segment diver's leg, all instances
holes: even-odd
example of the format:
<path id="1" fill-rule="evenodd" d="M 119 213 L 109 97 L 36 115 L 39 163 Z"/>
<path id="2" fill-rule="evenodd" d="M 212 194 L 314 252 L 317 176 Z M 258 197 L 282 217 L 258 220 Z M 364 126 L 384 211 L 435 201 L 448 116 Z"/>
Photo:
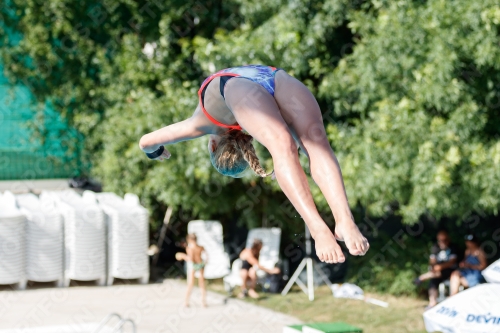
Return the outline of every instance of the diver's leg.
<path id="1" fill-rule="evenodd" d="M 230 80 L 226 85 L 225 91 L 227 105 L 232 111 L 238 123 L 251 135 L 268 149 L 273 159 L 275 174 L 278 182 L 283 191 L 308 226 L 312 236 L 315 240 L 317 254 L 320 260 L 333 263 L 346 261 L 344 256 L 332 233 L 319 214 L 313 201 L 306 176 L 299 162 L 296 144 L 285 121 L 282 116 L 274 98 L 261 86 L 249 80 L 235 78 Z"/>
<path id="2" fill-rule="evenodd" d="M 309 157 L 312 177 L 324 195 L 332 211 L 336 222 L 335 235 L 339 240 L 343 240 L 352 255 L 364 255 L 369 247 L 368 241 L 360 232 L 355 223 L 349 207 L 339 164 L 327 138 L 319 105 L 314 97 L 304 84 L 280 70 L 276 75 L 275 98 L 281 110 L 291 127 L 295 130 Z"/>

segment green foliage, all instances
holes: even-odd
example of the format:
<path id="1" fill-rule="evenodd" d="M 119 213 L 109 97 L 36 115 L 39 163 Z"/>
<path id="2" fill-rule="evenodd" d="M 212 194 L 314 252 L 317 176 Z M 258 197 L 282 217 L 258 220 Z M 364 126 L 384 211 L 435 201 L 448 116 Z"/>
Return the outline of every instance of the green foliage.
<path id="1" fill-rule="evenodd" d="M 435 231 L 425 233 L 416 238 L 403 229 L 400 230 L 404 232 L 400 234 L 394 234 L 390 231 L 386 231 L 378 233 L 378 237 L 373 238 L 370 243 L 370 250 L 365 257 L 350 257 L 351 262 L 348 275 L 348 279 L 361 287 L 365 290 L 383 293 L 387 293 L 398 296 L 403 295 L 416 295 L 417 289 L 412 282 L 417 276 L 427 271 L 428 263 L 429 251 Z"/>
<path id="2" fill-rule="evenodd" d="M 8 0 L 2 6 L 0 27 L 22 35 L 16 40 L 3 33 L 0 41 L 2 61 L 11 80 L 25 83 L 41 103 L 48 100 L 85 138 L 84 156 L 93 166 L 92 174 L 103 182 L 107 191 L 138 193 L 158 215 L 165 205 L 174 205 L 199 218 L 219 218 L 225 222 L 237 219 L 248 225 L 278 225 L 286 230 L 298 229 L 300 222 L 288 222 L 294 217 L 284 207 L 288 203 L 275 182 L 248 176 L 239 181 L 217 175 L 210 165 L 204 138 L 171 146 L 172 158 L 166 163 L 150 162 L 139 150 L 138 141 L 143 134 L 189 116 L 197 105 L 196 92 L 201 82 L 209 73 L 222 68 L 248 63 L 261 63 L 281 67 L 304 82 L 317 96 L 324 112 L 329 138 L 340 160 L 351 205 L 362 205 L 375 215 L 385 214 L 390 204 L 409 223 L 415 223 L 423 213 L 435 216 L 462 216 L 476 209 L 497 214 L 500 197 L 500 140 L 500 94 L 500 55 L 499 42 L 500 8 L 496 0 L 475 1 L 456 0 L 451 7 L 445 0 L 417 1 L 278 1 L 141 1 L 119 0 L 91 1 L 51 0 Z M 331 214 L 317 187 L 313 187 L 313 194 L 320 210 L 327 216 Z M 258 152 L 268 170 L 273 169 L 269 154 L 259 146 Z M 395 282 L 386 288 L 398 293 L 407 286 Z M 155 45 L 154 54 L 148 56 L 141 50 L 147 45 Z M 400 280 L 396 275 L 386 279 Z"/>
<path id="3" fill-rule="evenodd" d="M 394 279 L 394 281 L 387 292 L 393 295 L 405 295 L 409 294 L 414 291 L 415 286 L 411 283 L 415 275 L 413 270 L 408 269 L 398 272 Z"/>
<path id="4" fill-rule="evenodd" d="M 349 26 L 359 37 L 352 54 L 342 59 L 334 71 L 324 77 L 320 89 L 320 95 L 334 103 L 336 115 L 346 118 L 346 122 L 329 124 L 328 130 L 332 143 L 337 149 L 343 167 L 349 198 L 365 205 L 375 214 L 382 214 L 390 202 L 397 202 L 406 222 L 416 221 L 423 213 L 429 213 L 438 218 L 448 215 L 461 217 L 477 209 L 497 214 L 500 198 L 498 156 L 500 127 L 500 102 L 498 91 L 500 80 L 499 16 L 500 8 L 497 1 L 456 1 L 452 7 L 446 1 L 436 0 L 423 2 L 400 1 L 368 11 L 351 12 Z"/>

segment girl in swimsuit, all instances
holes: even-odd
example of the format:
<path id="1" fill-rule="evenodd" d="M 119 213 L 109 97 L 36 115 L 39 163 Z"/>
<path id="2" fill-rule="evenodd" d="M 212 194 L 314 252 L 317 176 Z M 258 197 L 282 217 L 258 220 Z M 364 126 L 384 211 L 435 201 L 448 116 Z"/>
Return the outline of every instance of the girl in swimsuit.
<path id="1" fill-rule="evenodd" d="M 196 272 L 199 272 L 198 282 L 201 293 L 202 301 L 202 306 L 206 308 L 206 292 L 204 274 L 205 261 L 202 259 L 202 255 L 204 252 L 206 256 L 205 248 L 197 244 L 197 238 L 195 234 L 188 234 L 186 238 L 187 244 L 186 253 L 179 252 L 175 254 L 176 259 L 180 261 L 183 260 L 187 262 L 191 263 L 192 267 L 187 278 L 187 287 L 185 301 L 185 306 L 189 308 L 189 302 L 192 289 L 194 285 L 195 275 Z"/>
<path id="2" fill-rule="evenodd" d="M 315 241 L 316 252 L 320 260 L 329 263 L 345 262 L 345 257 L 336 240 L 344 241 L 351 255 L 364 255 L 370 246 L 354 222 L 348 203 L 340 168 L 337 160 L 327 138 L 319 105 L 309 90 L 299 81 L 289 75 L 283 70 L 267 66 L 251 65 L 225 69 L 209 76 L 203 83 L 198 93 L 199 103 L 193 115 L 185 120 L 165 127 L 143 136 L 139 144 L 141 148 L 150 158 L 162 161 L 171 157 L 165 145 L 209 135 L 208 149 L 212 164 L 221 174 L 233 177 L 240 177 L 249 166 L 258 176 L 265 177 L 271 175 L 262 168 L 252 144 L 253 137 L 268 149 L 274 162 L 274 173 L 279 185 L 306 223 Z M 318 212 L 312 198 L 306 175 L 299 162 L 297 151 L 299 146 L 309 159 L 312 177 L 324 195 L 333 213 L 336 223 L 335 230 L 333 234 Z"/>

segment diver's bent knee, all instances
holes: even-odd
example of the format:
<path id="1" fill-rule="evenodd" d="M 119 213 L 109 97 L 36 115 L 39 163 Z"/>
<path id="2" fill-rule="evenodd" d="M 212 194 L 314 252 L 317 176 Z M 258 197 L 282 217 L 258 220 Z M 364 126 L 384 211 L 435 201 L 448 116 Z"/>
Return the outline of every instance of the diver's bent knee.
<path id="1" fill-rule="evenodd" d="M 269 152 L 270 150 L 271 155 L 292 154 L 297 154 L 298 147 L 297 144 L 291 135 L 287 133 L 287 135 L 283 135 L 271 141 L 271 143 L 268 148 Z"/>

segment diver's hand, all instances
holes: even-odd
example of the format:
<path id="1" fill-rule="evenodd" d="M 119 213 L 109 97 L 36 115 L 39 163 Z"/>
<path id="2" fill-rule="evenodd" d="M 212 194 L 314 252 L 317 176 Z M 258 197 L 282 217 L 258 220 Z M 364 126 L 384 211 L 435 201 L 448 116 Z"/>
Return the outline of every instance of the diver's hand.
<path id="1" fill-rule="evenodd" d="M 156 158 L 154 158 L 154 160 L 163 161 L 169 159 L 171 157 L 171 153 L 165 148 L 161 155 Z"/>
<path id="2" fill-rule="evenodd" d="M 141 137 L 141 141 L 139 145 L 141 149 L 146 155 L 149 159 L 162 161 L 170 158 L 171 154 L 170 153 L 165 147 L 164 145 L 147 146 L 143 144 L 143 140 Z"/>

